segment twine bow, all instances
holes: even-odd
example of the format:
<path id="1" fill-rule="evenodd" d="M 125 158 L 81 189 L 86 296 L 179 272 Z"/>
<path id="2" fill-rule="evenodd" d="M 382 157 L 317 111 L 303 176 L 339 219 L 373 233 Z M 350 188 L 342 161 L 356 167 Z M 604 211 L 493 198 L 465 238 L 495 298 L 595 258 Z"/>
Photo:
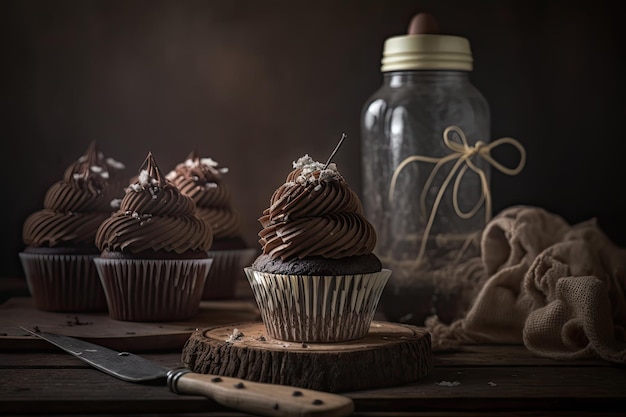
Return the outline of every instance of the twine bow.
<path id="1" fill-rule="evenodd" d="M 416 155 L 405 158 L 394 171 L 390 184 L 389 201 L 393 200 L 397 179 L 403 169 L 412 162 L 421 162 L 436 163 L 425 184 L 420 197 L 420 204 L 422 213 L 426 213 L 426 194 L 439 170 L 448 162 L 457 160 L 442 184 L 437 194 L 425 229 L 418 257 L 419 261 L 425 252 L 426 242 L 431 230 L 438 207 L 449 184 L 456 175 L 453 188 L 452 200 L 455 212 L 461 219 L 469 219 L 476 214 L 484 202 L 485 206 L 485 223 L 491 219 L 491 196 L 486 173 L 470 159 L 475 155 L 479 156 L 501 172 L 511 176 L 516 175 L 523 169 L 526 159 L 526 153 L 524 147 L 515 139 L 508 137 L 501 138 L 488 144 L 478 140 L 474 146 L 470 146 L 462 129 L 457 126 L 448 126 L 443 133 L 444 144 L 453 152 L 440 158 Z M 480 176 L 482 193 L 478 201 L 471 210 L 464 212 L 460 208 L 458 198 L 460 184 L 468 168 Z M 491 149 L 504 144 L 513 145 L 520 153 L 520 159 L 518 165 L 514 168 L 509 168 L 496 161 L 491 155 Z M 451 141 L 451 137 L 455 132 L 462 142 Z"/>

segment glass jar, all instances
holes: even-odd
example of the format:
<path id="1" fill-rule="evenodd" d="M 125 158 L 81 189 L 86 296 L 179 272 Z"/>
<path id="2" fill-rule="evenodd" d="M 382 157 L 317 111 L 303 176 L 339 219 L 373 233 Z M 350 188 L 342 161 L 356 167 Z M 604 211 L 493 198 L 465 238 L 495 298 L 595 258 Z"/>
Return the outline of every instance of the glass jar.
<path id="1" fill-rule="evenodd" d="M 383 85 L 368 99 L 363 108 L 361 122 L 362 174 L 363 181 L 362 198 L 365 215 L 375 226 L 378 236 L 376 252 L 385 267 L 393 271 L 379 305 L 388 320 L 422 325 L 427 317 L 436 314 L 440 321 L 448 323 L 462 316 L 474 296 L 483 272 L 480 256 L 480 236 L 486 222 L 485 189 L 489 185 L 490 165 L 476 152 L 490 138 L 490 113 L 488 103 L 480 92 L 470 83 L 469 74 L 472 69 L 472 56 L 467 39 L 449 35 L 417 34 L 389 38 L 385 43 L 382 63 Z"/>

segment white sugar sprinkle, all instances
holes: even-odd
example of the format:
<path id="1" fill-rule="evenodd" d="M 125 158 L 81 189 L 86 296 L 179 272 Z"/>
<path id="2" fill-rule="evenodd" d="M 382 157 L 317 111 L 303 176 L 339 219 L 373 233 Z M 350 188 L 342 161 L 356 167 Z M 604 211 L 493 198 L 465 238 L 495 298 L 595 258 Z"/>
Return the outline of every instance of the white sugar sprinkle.
<path id="1" fill-rule="evenodd" d="M 122 163 L 112 158 L 109 157 L 105 159 L 105 162 L 111 167 L 115 169 L 124 169 L 125 167 L 126 166 Z"/>
<path id="2" fill-rule="evenodd" d="M 457 381 L 443 381 L 435 383 L 440 386 L 449 386 L 447 387 L 459 386 L 461 382 Z"/>
<path id="3" fill-rule="evenodd" d="M 139 184 L 144 186 L 148 185 L 149 177 L 148 171 L 146 170 L 142 170 L 138 176 L 138 180 Z"/>
<path id="4" fill-rule="evenodd" d="M 307 154 L 306 154 L 293 163 L 293 169 L 301 169 L 301 175 L 295 180 L 300 184 L 305 184 L 306 182 L 329 181 L 327 180 L 341 179 L 341 175 L 338 171 L 335 163 L 331 163 L 324 170 L 325 164 L 315 161 Z M 319 178 L 317 179 L 310 175 L 310 174 L 316 171 L 320 171 Z"/>
<path id="5" fill-rule="evenodd" d="M 227 343 L 232 343 L 236 341 L 240 340 L 243 338 L 244 334 L 241 332 L 236 328 L 234 328 L 232 333 L 226 340 Z"/>
<path id="6" fill-rule="evenodd" d="M 212 167 L 216 167 L 219 165 L 218 162 L 217 162 L 211 158 L 201 158 L 200 161 L 203 164 Z"/>

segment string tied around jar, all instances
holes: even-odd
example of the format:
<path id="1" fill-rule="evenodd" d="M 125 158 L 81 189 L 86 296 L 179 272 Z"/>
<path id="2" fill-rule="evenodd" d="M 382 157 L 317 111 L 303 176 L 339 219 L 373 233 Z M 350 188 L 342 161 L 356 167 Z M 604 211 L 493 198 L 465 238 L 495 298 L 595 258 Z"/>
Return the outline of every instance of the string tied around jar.
<path id="1" fill-rule="evenodd" d="M 447 162 L 456 161 L 438 191 L 428 218 L 417 259 L 418 263 L 423 256 L 426 248 L 426 244 L 440 203 L 449 184 L 454 179 L 452 199 L 455 213 L 462 219 L 469 219 L 477 214 L 484 202 L 485 208 L 485 220 L 486 224 L 491 218 L 492 203 L 488 179 L 486 173 L 472 161 L 472 156 L 479 156 L 501 172 L 511 176 L 519 174 L 522 170 L 526 161 L 526 150 L 516 139 L 504 137 L 489 143 L 477 141 L 475 145 L 469 145 L 466 135 L 460 127 L 452 125 L 446 128 L 443 133 L 443 143 L 453 152 L 440 158 L 420 155 L 415 155 L 405 158 L 393 172 L 388 197 L 392 204 L 397 180 L 404 167 L 414 162 L 434 163 L 435 165 L 426 181 L 420 196 L 420 205 L 422 213 L 426 213 L 426 195 L 439 171 Z M 459 204 L 459 190 L 462 180 L 468 169 L 477 174 L 481 182 L 481 195 L 473 208 L 468 211 L 463 211 Z M 491 150 L 505 144 L 509 144 L 515 147 L 520 153 L 520 158 L 516 167 L 510 168 L 495 160 L 491 154 Z M 452 140 L 454 134 L 458 135 L 460 142 Z"/>

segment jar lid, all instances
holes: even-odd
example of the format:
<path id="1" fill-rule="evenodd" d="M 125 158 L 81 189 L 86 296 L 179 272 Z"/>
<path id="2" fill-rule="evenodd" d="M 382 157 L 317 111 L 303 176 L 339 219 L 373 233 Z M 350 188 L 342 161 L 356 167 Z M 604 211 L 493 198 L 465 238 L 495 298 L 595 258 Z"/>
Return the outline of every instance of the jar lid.
<path id="1" fill-rule="evenodd" d="M 420 13 L 412 19 L 407 35 L 395 36 L 386 40 L 384 44 L 381 72 L 409 70 L 452 70 L 471 71 L 473 67 L 473 58 L 468 39 L 459 36 L 443 35 L 438 33 L 439 29 L 436 20 L 427 13 Z"/>

